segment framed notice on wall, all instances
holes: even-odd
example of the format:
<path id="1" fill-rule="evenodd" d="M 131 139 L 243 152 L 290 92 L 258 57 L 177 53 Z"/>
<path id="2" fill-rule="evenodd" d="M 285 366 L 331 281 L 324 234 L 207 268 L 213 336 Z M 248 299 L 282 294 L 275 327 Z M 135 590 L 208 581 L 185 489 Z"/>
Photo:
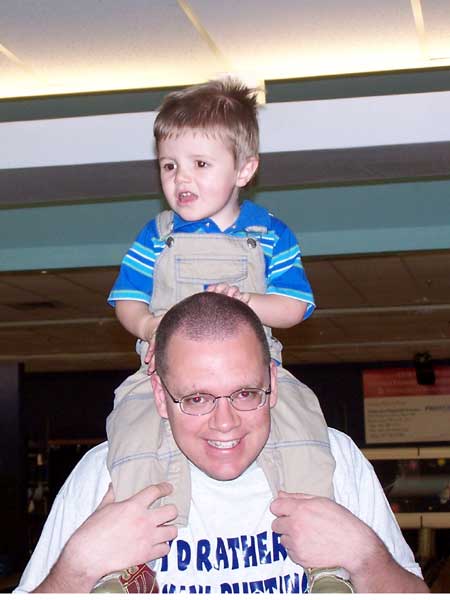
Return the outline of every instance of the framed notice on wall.
<path id="1" fill-rule="evenodd" d="M 400 368 L 368 369 L 363 371 L 365 435 L 367 444 L 379 444 L 425 442 L 450 442 L 450 366 L 436 366 L 434 368 L 436 380 L 434 385 L 418 385 L 414 368 Z"/>

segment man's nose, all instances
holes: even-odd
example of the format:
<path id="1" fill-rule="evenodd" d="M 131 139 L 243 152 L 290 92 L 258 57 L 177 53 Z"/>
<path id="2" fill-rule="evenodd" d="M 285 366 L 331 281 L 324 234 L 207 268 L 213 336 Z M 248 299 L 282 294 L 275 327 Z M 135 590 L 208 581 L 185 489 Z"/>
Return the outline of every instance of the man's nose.
<path id="1" fill-rule="evenodd" d="M 221 397 L 216 400 L 216 406 L 211 415 L 209 421 L 210 428 L 218 431 L 225 432 L 229 431 L 239 426 L 241 422 L 240 414 L 232 407 L 230 399 L 226 397 Z"/>

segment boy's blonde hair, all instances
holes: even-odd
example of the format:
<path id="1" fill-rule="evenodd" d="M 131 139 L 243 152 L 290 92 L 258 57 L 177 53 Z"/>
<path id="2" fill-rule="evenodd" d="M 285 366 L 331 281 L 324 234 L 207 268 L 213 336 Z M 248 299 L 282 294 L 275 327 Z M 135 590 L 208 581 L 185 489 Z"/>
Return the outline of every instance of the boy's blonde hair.
<path id="1" fill-rule="evenodd" d="M 154 134 L 157 146 L 159 142 L 170 137 L 175 137 L 186 130 L 198 130 L 210 135 L 218 135 L 229 146 L 238 165 L 250 157 L 258 156 L 259 140 L 259 130 L 257 116 L 257 89 L 249 88 L 237 79 L 227 78 L 220 80 L 215 80 L 168 94 L 162 104 L 154 124 Z"/>

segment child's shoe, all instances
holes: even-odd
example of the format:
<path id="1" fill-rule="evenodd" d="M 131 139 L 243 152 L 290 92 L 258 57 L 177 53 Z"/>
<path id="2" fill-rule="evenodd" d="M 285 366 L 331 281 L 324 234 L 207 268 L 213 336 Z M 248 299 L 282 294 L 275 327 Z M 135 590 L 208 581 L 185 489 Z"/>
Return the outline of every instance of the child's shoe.
<path id="1" fill-rule="evenodd" d="M 92 593 L 159 593 L 159 589 L 156 580 L 156 573 L 146 564 L 136 566 L 127 568 L 121 571 L 111 573 L 101 578 L 90 592 Z"/>

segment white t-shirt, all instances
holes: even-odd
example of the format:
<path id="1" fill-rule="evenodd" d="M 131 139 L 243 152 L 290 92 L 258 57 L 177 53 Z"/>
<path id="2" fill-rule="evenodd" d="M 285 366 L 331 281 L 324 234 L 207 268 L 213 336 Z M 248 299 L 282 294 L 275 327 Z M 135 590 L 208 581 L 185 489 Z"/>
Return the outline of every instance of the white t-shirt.
<path id="1" fill-rule="evenodd" d="M 269 509 L 272 496 L 262 471 L 257 465 L 253 465 L 235 481 L 222 482 L 210 479 L 197 468 L 192 467 L 192 484 L 193 496 L 188 527 L 180 529 L 168 556 L 156 562 L 157 579 L 161 592 L 211 592 L 234 593 L 257 592 L 300 592 L 305 590 L 306 580 L 302 568 L 291 561 L 270 526 L 274 518 Z M 110 481 L 106 465 L 107 447 L 106 442 L 89 451 L 74 469 L 57 496 L 38 543 L 23 575 L 16 592 L 32 591 L 43 580 L 58 557 L 67 539 L 96 508 L 106 491 Z M 330 428 L 329 433 L 332 453 L 337 463 L 333 480 L 336 501 L 369 525 L 381 538 L 396 561 L 404 568 L 419 576 L 421 571 L 402 535 L 372 467 L 347 435 Z"/>

